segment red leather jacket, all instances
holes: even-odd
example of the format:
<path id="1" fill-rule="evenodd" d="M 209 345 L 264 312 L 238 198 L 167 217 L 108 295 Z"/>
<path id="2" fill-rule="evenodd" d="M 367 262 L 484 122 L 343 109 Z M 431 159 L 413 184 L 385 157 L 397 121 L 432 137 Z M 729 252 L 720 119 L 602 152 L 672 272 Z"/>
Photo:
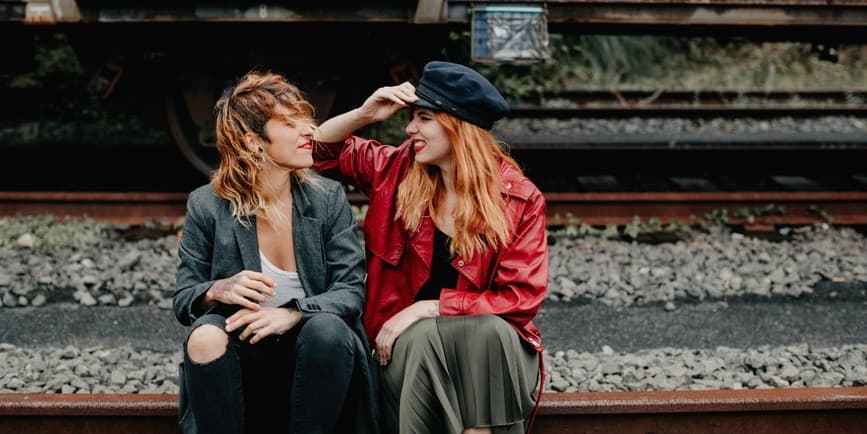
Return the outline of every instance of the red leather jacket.
<path id="1" fill-rule="evenodd" d="M 366 302 L 362 318 L 369 341 L 373 342 L 384 322 L 412 303 L 418 291 L 428 278 L 432 259 L 434 224 L 429 216 L 424 216 L 418 229 L 408 232 L 401 223 L 395 221 L 397 187 L 405 177 L 413 159 L 409 140 L 396 148 L 375 141 L 353 136 L 341 143 L 319 144 L 314 154 L 317 169 L 328 176 L 338 177 L 359 187 L 369 197 L 369 207 L 365 218 L 364 229 L 368 269 Z M 534 184 L 509 163 L 503 162 L 500 168 L 502 191 L 513 226 L 512 241 L 507 248 L 487 251 L 472 257 L 457 256 L 451 263 L 460 273 L 455 289 L 442 289 L 440 297 L 440 315 L 494 314 L 502 317 L 516 329 L 520 337 L 540 353 L 543 349 L 540 333 L 532 321 L 541 306 L 546 292 L 549 272 L 544 197 Z"/>

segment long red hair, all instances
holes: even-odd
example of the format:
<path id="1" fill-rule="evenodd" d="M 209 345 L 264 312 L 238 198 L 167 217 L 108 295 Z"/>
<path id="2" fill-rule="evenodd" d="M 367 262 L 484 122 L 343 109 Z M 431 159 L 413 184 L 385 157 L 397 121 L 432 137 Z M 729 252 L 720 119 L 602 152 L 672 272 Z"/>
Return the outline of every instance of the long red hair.
<path id="1" fill-rule="evenodd" d="M 506 205 L 501 193 L 501 184 L 499 171 L 501 162 L 506 161 L 520 171 L 518 165 L 504 150 L 502 146 L 490 132 L 444 112 L 434 112 L 434 117 L 443 127 L 452 144 L 452 180 L 457 196 L 457 204 L 453 212 L 455 231 L 450 247 L 451 254 L 459 253 L 468 257 L 484 251 L 488 248 L 501 248 L 507 245 L 511 238 L 511 225 L 506 212 Z M 395 220 L 403 220 L 406 230 L 415 230 L 426 212 L 435 217 L 446 192 L 441 172 L 437 166 L 413 162 L 406 177 L 399 185 L 397 195 L 397 207 Z"/>

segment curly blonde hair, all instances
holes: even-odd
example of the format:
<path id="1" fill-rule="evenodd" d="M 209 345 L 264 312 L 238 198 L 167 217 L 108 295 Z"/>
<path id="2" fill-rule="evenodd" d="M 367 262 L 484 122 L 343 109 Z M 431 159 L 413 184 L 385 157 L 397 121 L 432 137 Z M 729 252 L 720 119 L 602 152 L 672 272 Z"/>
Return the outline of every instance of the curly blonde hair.
<path id="1" fill-rule="evenodd" d="M 253 70 L 241 77 L 235 85 L 227 88 L 216 104 L 216 135 L 220 164 L 210 180 L 217 195 L 229 201 L 232 206 L 232 215 L 243 224 L 247 224 L 246 218 L 252 215 L 260 215 L 272 222 L 286 221 L 277 210 L 278 201 L 275 194 L 267 189 L 262 182 L 260 168 L 270 161 L 266 153 L 251 152 L 245 143 L 245 135 L 252 133 L 270 143 L 265 131 L 265 124 L 273 117 L 285 117 L 277 112 L 277 106 L 281 105 L 288 110 L 290 118 L 301 120 L 313 120 L 314 109 L 297 87 L 289 83 L 283 75 L 268 71 Z M 312 169 L 298 169 L 292 171 L 292 180 L 316 184 L 317 176 Z"/>

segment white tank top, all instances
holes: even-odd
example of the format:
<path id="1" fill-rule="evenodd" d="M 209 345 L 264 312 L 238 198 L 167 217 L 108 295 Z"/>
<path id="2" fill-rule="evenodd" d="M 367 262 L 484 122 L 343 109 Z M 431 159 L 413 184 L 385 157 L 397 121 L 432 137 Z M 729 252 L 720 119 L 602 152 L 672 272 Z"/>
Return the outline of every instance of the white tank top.
<path id="1" fill-rule="evenodd" d="M 276 284 L 274 288 L 276 295 L 261 305 L 267 307 L 278 307 L 293 299 L 302 299 L 306 295 L 302 286 L 297 272 L 291 272 L 283 270 L 275 266 L 269 261 L 261 250 L 259 250 L 263 274 L 274 280 Z"/>

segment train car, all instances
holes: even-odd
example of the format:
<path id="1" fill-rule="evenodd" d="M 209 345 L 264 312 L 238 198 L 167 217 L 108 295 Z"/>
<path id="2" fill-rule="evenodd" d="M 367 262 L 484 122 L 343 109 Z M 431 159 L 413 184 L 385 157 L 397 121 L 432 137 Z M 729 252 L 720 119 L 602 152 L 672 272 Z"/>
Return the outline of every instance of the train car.
<path id="1" fill-rule="evenodd" d="M 407 0 L 348 2 L 335 0 L 261 1 L 234 0 L 184 1 L 146 0 L 133 1 L 79 0 L 0 0 L 0 31 L 7 68 L 19 64 L 31 54 L 26 47 L 35 33 L 64 31 L 82 64 L 94 77 L 95 91 L 105 97 L 132 99 L 161 93 L 172 140 L 199 171 L 206 173 L 212 169 L 215 159 L 212 107 L 221 89 L 231 80 L 257 64 L 283 71 L 309 94 L 321 118 L 356 105 L 376 87 L 386 83 L 416 78 L 424 61 L 442 57 L 452 32 L 472 31 L 470 50 L 475 61 L 497 63 L 531 62 L 545 57 L 546 32 L 687 34 L 726 33 L 776 38 L 861 40 L 867 33 L 867 0 L 626 0 L 488 1 Z M 532 23 L 537 45 L 530 55 L 514 58 L 489 50 L 493 38 L 483 31 L 505 15 L 512 22 Z"/>

